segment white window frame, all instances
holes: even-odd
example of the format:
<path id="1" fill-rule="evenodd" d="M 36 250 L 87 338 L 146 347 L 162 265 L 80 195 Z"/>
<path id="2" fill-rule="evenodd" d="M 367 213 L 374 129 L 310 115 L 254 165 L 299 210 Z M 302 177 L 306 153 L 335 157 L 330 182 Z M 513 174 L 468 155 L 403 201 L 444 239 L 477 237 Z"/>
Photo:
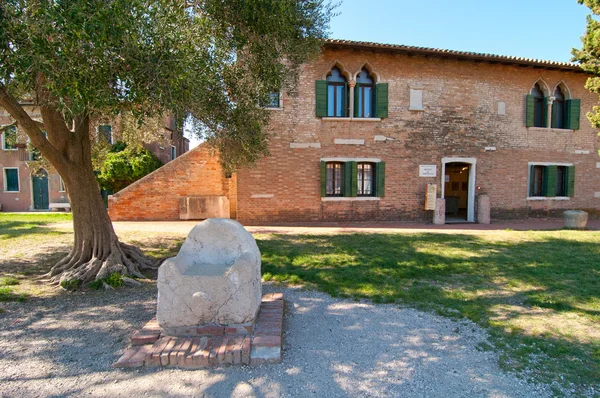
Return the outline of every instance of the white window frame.
<path id="1" fill-rule="evenodd" d="M 66 192 L 66 191 L 65 187 L 64 182 L 61 176 L 59 174 L 59 187 L 58 192 Z"/>
<path id="2" fill-rule="evenodd" d="M 6 145 L 6 130 L 2 132 L 2 150 L 7 151 L 15 151 L 19 149 L 17 147 L 13 148 L 7 148 Z M 17 140 L 18 142 L 18 130 L 15 126 L 15 132 Z M 16 145 L 16 142 L 15 143 Z"/>
<path id="3" fill-rule="evenodd" d="M 3 192 L 6 193 L 20 193 L 21 184 L 20 180 L 20 176 L 19 167 L 4 167 L 3 170 Z M 7 188 L 7 177 L 6 170 L 11 170 L 9 169 L 13 169 L 17 170 L 17 174 L 18 190 L 16 191 L 8 191 Z"/>
<path id="4" fill-rule="evenodd" d="M 567 201 L 572 199 L 568 196 L 557 196 L 553 197 L 537 196 L 529 196 L 531 180 L 532 176 L 531 175 L 531 166 L 562 166 L 569 167 L 573 166 L 573 163 L 549 162 L 528 162 L 528 169 L 527 174 L 528 172 L 527 185 L 527 193 L 526 200 L 530 201 L 545 200 L 550 200 Z"/>

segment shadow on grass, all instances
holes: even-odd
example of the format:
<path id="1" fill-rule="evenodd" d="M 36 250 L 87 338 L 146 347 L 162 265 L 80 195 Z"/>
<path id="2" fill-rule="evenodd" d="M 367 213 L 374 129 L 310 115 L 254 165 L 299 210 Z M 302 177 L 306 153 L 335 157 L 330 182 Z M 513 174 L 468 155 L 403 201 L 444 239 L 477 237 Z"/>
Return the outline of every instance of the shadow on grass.
<path id="1" fill-rule="evenodd" d="M 503 363 L 507 368 L 516 369 L 535 368 L 535 376 L 546 382 L 565 380 L 572 383 L 594 385 L 600 372 L 600 339 L 596 338 L 600 330 L 583 336 L 582 330 L 571 330 L 568 325 L 549 325 L 541 333 L 535 328 L 551 313 L 581 317 L 581 326 L 600 322 L 600 234 L 588 232 L 585 239 L 575 239 L 570 235 L 584 232 L 559 231 L 546 233 L 514 232 L 505 240 L 490 240 L 478 235 L 447 235 L 426 233 L 408 234 L 354 234 L 330 236 L 276 235 L 258 239 L 263 261 L 263 276 L 268 280 L 307 284 L 336 296 L 370 299 L 374 302 L 401 303 L 451 316 L 466 317 L 487 328 L 493 336 L 497 347 L 506 351 Z M 503 319 L 497 319 L 502 307 L 521 309 L 525 314 L 509 310 Z"/>

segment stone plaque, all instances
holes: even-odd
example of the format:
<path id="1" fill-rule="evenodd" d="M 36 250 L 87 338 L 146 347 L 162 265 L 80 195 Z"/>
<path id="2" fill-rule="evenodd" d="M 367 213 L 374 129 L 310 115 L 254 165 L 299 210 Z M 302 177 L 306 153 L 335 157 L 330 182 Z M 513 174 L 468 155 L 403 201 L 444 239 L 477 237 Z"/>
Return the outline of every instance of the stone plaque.
<path id="1" fill-rule="evenodd" d="M 420 165 L 419 168 L 419 177 L 436 177 L 437 175 L 437 166 L 435 165 Z"/>
<path id="2" fill-rule="evenodd" d="M 435 184 L 427 184 L 426 198 L 425 205 L 425 210 L 435 210 L 436 206 L 437 189 L 437 185 Z"/>

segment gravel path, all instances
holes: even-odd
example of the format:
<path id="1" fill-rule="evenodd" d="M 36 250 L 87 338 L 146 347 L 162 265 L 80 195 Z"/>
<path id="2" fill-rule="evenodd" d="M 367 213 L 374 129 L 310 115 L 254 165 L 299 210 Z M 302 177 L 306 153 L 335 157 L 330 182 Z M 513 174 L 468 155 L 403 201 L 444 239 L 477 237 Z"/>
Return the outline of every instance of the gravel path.
<path id="1" fill-rule="evenodd" d="M 286 304 L 284 363 L 254 367 L 227 367 L 208 370 L 148 369 L 136 370 L 117 370 L 110 367 L 123 351 L 132 332 L 154 315 L 155 287 L 148 286 L 140 289 L 124 289 L 115 294 L 104 292 L 78 293 L 3 305 L 7 311 L 0 315 L 0 397 L 85 396 L 135 397 L 139 396 L 254 397 L 333 397 L 354 396 L 377 397 L 535 397 L 551 396 L 548 386 L 528 384 L 513 376 L 502 372 L 498 367 L 496 354 L 477 350 L 478 343 L 486 342 L 485 332 L 468 322 L 457 322 L 441 317 L 392 305 L 375 305 L 331 298 L 325 294 L 283 288 Z M 273 287 L 265 286 L 264 291 L 275 291 Z"/>

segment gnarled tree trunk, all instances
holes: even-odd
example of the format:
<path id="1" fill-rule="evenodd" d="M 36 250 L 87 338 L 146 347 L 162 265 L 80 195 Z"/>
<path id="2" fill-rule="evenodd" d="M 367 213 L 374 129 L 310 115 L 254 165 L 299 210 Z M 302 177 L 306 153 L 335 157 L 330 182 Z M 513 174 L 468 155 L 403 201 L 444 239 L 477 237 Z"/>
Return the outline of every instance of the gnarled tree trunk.
<path id="1" fill-rule="evenodd" d="M 141 270 L 154 268 L 155 263 L 145 256 L 136 248 L 119 242 L 107 213 L 92 171 L 90 161 L 89 165 L 83 165 L 79 168 L 70 169 L 62 176 L 69 194 L 73 214 L 74 244 L 72 251 L 63 259 L 52 268 L 49 274 L 53 282 L 78 280 L 85 284 L 97 279 L 105 278 L 115 272 L 127 275 L 142 277 Z"/>
<path id="2" fill-rule="evenodd" d="M 33 120 L 15 98 L 11 96 L 0 82 L 0 105 L 6 109 L 30 138 L 32 143 L 54 167 L 62 177 L 69 195 L 73 215 L 74 241 L 73 248 L 69 254 L 55 265 L 48 274 L 52 283 L 77 280 L 82 285 L 97 279 L 103 279 L 116 272 L 126 275 L 143 277 L 141 270 L 156 268 L 156 262 L 148 258 L 137 248 L 121 243 L 115 233 L 101 197 L 92 166 L 90 132 L 90 120 L 87 115 L 74 117 L 74 128 L 68 128 L 64 117 L 56 108 L 46 105 L 40 107 L 44 123 Z M 41 88 L 38 97 L 47 102 L 46 93 Z M 43 134 L 42 129 L 48 134 Z"/>

